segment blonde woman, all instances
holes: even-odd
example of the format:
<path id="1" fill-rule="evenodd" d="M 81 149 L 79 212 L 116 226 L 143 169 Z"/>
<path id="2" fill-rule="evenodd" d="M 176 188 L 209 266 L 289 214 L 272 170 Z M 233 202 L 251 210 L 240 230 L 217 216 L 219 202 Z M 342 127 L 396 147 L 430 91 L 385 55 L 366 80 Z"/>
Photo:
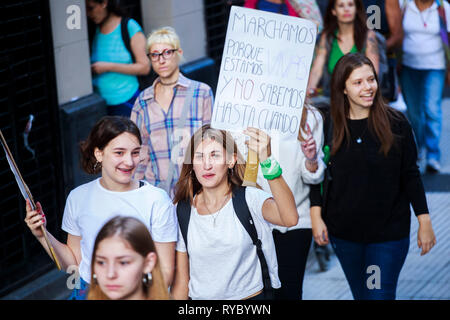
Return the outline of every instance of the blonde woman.
<path id="1" fill-rule="evenodd" d="M 191 137 L 201 126 L 210 122 L 213 102 L 213 94 L 211 88 L 203 83 L 188 79 L 180 72 L 179 64 L 183 54 L 179 38 L 174 29 L 170 27 L 164 27 L 152 32 L 147 41 L 147 51 L 153 69 L 159 77 L 155 81 L 152 86 L 144 90 L 137 99 L 131 114 L 131 120 L 135 122 L 140 129 L 143 140 L 142 156 L 144 160 L 136 172 L 136 177 L 143 178 L 152 184 L 165 190 L 173 197 L 173 188 L 178 179 L 184 156 L 184 151 Z"/>

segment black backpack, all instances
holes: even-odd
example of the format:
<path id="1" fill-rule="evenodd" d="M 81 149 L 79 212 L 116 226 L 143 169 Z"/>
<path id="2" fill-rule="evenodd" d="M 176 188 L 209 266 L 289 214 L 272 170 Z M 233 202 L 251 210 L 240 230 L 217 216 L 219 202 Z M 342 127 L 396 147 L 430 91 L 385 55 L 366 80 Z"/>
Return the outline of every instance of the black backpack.
<path id="1" fill-rule="evenodd" d="M 135 62 L 135 58 L 131 49 L 130 38 L 127 27 L 130 19 L 129 17 L 122 17 L 121 24 L 121 31 L 122 39 L 124 43 L 126 48 L 129 52 L 132 58 L 133 62 Z M 149 74 L 141 76 L 137 76 L 139 83 L 139 90 L 142 91 L 152 85 L 154 81 L 158 76 L 151 67 Z"/>
<path id="2" fill-rule="evenodd" d="M 274 292 L 271 283 L 268 267 L 262 248 L 262 243 L 258 236 L 256 229 L 245 198 L 245 186 L 234 189 L 232 199 L 233 203 L 233 207 L 241 223 L 247 232 L 256 248 L 257 254 L 261 264 L 263 281 L 264 287 L 263 291 L 265 299 L 270 300 L 274 300 Z M 177 207 L 177 216 L 183 238 L 187 249 L 187 239 L 189 220 L 190 220 L 191 208 L 189 201 L 183 200 L 178 202 Z"/>

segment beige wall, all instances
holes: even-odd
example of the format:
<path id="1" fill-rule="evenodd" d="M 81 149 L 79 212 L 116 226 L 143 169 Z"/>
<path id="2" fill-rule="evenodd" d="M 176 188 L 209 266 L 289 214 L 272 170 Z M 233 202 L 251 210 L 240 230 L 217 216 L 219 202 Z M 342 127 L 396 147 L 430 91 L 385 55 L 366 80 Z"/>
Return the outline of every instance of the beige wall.
<path id="1" fill-rule="evenodd" d="M 187 62 L 201 58 L 207 55 L 207 45 L 203 4 L 203 0 L 141 0 L 141 5 L 143 20 L 143 26 L 146 36 L 154 29 L 164 26 L 171 26 L 175 28 L 180 38 L 182 48 L 184 52 L 185 63 Z"/>
<path id="2" fill-rule="evenodd" d="M 50 0 L 50 7 L 54 52 L 57 86 L 58 101 L 60 105 L 90 94 L 93 92 L 91 81 L 89 49 L 87 27 L 85 4 L 85 0 Z M 69 29 L 67 22 L 78 22 L 72 18 L 78 13 L 66 12 L 67 8 L 73 5 L 80 8 L 79 22 L 80 22 L 79 28 Z"/>

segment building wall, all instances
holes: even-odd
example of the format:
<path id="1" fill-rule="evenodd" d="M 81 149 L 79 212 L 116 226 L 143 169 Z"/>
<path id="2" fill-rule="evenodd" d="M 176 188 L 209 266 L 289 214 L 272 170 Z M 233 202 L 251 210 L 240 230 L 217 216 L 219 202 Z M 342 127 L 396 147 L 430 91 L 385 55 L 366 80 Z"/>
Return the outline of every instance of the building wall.
<path id="1" fill-rule="evenodd" d="M 184 54 L 185 62 L 196 60 L 206 56 L 207 48 L 207 41 L 205 28 L 204 9 L 203 0 L 163 0 L 141 0 L 141 7 L 143 19 L 143 26 L 146 37 L 150 34 L 152 30 L 165 26 L 173 26 L 180 38 L 181 44 Z"/>
<path id="2" fill-rule="evenodd" d="M 90 65 L 86 10 L 84 0 L 50 0 L 50 6 L 52 30 L 57 85 L 58 101 L 60 105 L 64 104 L 90 94 L 93 92 Z"/>

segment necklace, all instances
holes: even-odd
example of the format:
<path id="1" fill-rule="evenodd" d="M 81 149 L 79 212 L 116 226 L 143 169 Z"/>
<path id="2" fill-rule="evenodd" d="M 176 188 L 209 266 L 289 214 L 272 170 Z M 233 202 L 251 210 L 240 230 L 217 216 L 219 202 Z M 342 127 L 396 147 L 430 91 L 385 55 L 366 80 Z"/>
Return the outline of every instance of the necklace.
<path id="1" fill-rule="evenodd" d="M 213 226 L 215 229 L 216 225 L 216 220 L 218 216 L 228 199 L 228 196 L 226 196 L 225 199 L 216 215 L 214 216 L 213 217 L 211 212 L 206 204 L 205 200 L 204 203 L 204 204 L 208 212 L 212 217 L 213 219 Z"/>
<path id="2" fill-rule="evenodd" d="M 423 15 L 421 10 L 419 13 L 419 14 L 425 28 L 427 28 L 427 24 L 426 20 Z M 427 18 L 428 20 L 429 13 L 427 14 Z"/>
<path id="3" fill-rule="evenodd" d="M 160 84 L 164 86 L 168 86 L 176 84 L 178 81 L 178 79 L 173 82 L 169 83 L 162 83 L 164 82 L 160 81 Z"/>
<path id="4" fill-rule="evenodd" d="M 429 9 L 427 13 L 426 20 L 422 13 L 427 10 L 430 6 L 429 4 L 426 8 L 425 8 L 421 10 L 417 4 L 417 2 L 416 1 L 416 6 L 419 11 L 419 15 L 425 28 L 427 28 L 427 21 L 429 17 L 430 12 Z M 419 6 L 422 7 L 422 5 Z"/>
<path id="5" fill-rule="evenodd" d="M 367 125 L 359 136 L 358 134 L 358 138 L 357 136 L 356 141 L 359 145 L 360 144 L 363 142 L 362 138 L 364 135 L 367 129 Z"/>

